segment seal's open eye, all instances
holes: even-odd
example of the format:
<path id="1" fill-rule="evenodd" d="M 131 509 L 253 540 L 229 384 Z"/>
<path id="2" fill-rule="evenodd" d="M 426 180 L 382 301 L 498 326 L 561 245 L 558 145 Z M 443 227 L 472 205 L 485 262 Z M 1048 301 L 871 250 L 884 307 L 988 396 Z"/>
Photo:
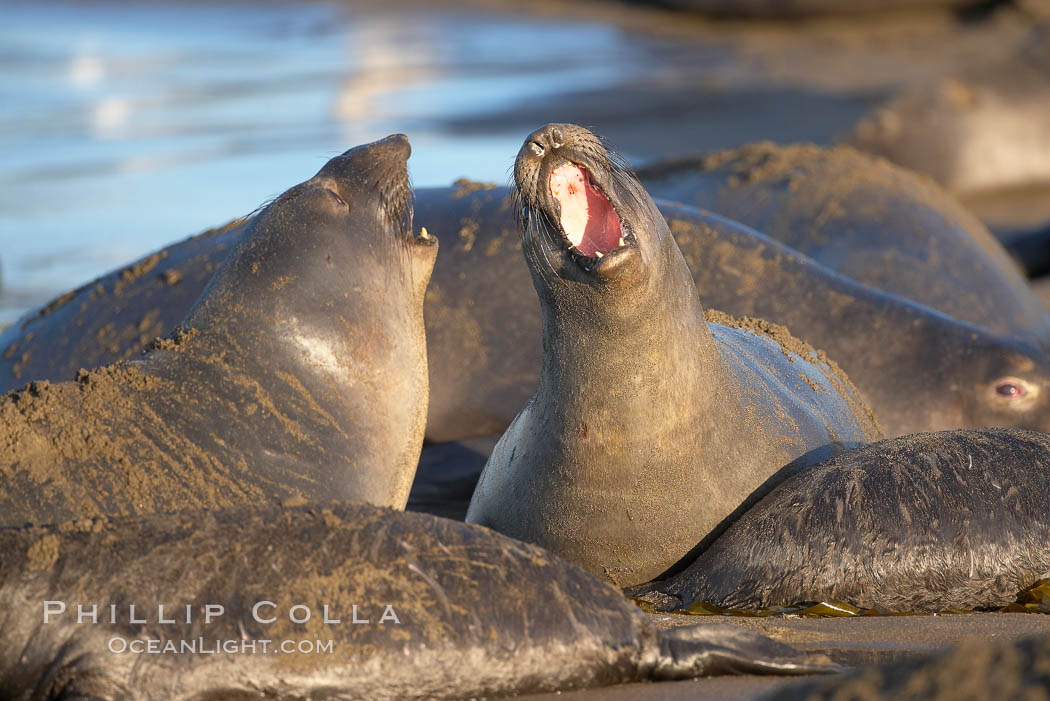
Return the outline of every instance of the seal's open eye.
<path id="1" fill-rule="evenodd" d="M 995 390 L 997 395 L 1010 399 L 1023 397 L 1026 393 L 1026 390 L 1022 384 L 1009 380 L 1004 380 L 997 383 Z"/>

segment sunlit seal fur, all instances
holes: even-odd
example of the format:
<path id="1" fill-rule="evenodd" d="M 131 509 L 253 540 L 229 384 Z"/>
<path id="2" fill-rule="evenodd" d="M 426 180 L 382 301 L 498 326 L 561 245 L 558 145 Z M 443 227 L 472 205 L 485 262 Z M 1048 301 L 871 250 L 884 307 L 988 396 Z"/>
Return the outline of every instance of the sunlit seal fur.
<path id="1" fill-rule="evenodd" d="M 658 209 L 633 175 L 588 130 L 572 125 L 551 125 L 531 134 L 517 157 L 514 177 L 522 202 L 525 256 L 540 300 L 544 348 L 539 387 L 499 441 L 482 474 L 468 513 L 468 520 L 545 547 L 621 585 L 645 582 L 674 565 L 771 480 L 876 437 L 879 433 L 846 380 L 816 358 L 799 356 L 763 335 L 706 322 L 691 274 Z"/>
<path id="2" fill-rule="evenodd" d="M 321 504 L 309 508 L 238 510 L 144 517 L 116 523 L 85 519 L 55 527 L 0 530 L 0 606 L 5 633 L 0 638 L 0 685 L 9 699 L 95 699 L 102 701 L 248 700 L 473 698 L 729 673 L 795 674 L 828 671 L 833 667 L 756 634 L 721 626 L 662 630 L 615 589 L 545 551 L 482 529 L 430 516 L 391 511 L 362 504 Z M 97 623 L 77 619 L 78 605 L 90 616 L 94 605 Z"/>
<path id="3" fill-rule="evenodd" d="M 856 283 L 758 231 L 710 212 L 657 200 L 707 306 L 738 316 L 758 317 L 787 326 L 799 338 L 824 351 L 839 363 L 871 404 L 888 435 L 953 428 L 998 426 L 1050 431 L 1050 360 L 1038 344 L 1009 329 L 1038 322 L 1043 313 L 994 312 L 985 294 L 965 308 L 978 317 L 972 324 L 952 319 L 921 304 Z M 519 264 L 520 237 L 507 188 L 466 182 L 455 187 L 416 189 L 416 220 L 444 242 L 424 302 L 430 382 L 427 440 L 441 442 L 501 433 L 536 387 L 540 365 L 540 312 L 527 269 Z M 171 332 L 248 224 L 240 221 L 173 245 L 58 298 L 0 334 L 0 388 L 20 388 L 30 380 L 65 380 L 84 368 L 135 356 L 150 339 Z M 710 192 L 742 218 L 761 213 L 755 224 L 804 232 L 809 228 L 844 235 L 855 229 L 878 237 L 883 214 L 851 208 L 857 220 L 808 217 L 804 199 L 780 194 L 779 185 L 740 183 L 726 190 L 681 189 L 683 198 Z M 642 169 L 656 190 L 707 180 L 726 184 L 734 168 L 699 171 L 707 159 L 689 159 L 690 167 Z M 946 223 L 944 209 L 909 205 L 901 198 L 892 210 L 896 224 L 920 237 Z M 852 152 L 852 158 L 829 157 L 824 166 L 847 167 L 852 161 L 880 164 L 877 173 L 904 171 Z M 818 182 L 831 175 L 817 159 L 804 159 L 810 166 L 799 171 Z M 772 210 L 761 197 L 736 199 L 736 193 L 761 193 L 779 203 Z M 897 182 L 923 183 L 930 192 L 934 185 L 909 174 Z M 740 150 L 760 157 L 766 147 Z M 966 252 L 950 245 L 952 261 Z M 946 279 L 930 269 L 942 291 Z M 973 288 L 957 297 L 974 301 Z"/>
<path id="4" fill-rule="evenodd" d="M 676 609 L 698 602 L 746 608 L 787 606 L 800 601 L 843 601 L 862 608 L 934 612 L 949 609 L 997 608 L 1015 602 L 1018 593 L 1050 574 L 1050 518 L 1045 505 L 1050 488 L 1050 435 L 1007 428 L 915 434 L 883 441 L 841 455 L 787 479 L 728 528 L 689 568 L 665 581 L 643 586 L 642 591 L 662 593 L 654 600 L 660 608 Z"/>
<path id="5" fill-rule="evenodd" d="M 326 164 L 316 176 L 280 196 L 253 219 L 249 230 L 186 318 L 183 329 L 141 359 L 86 372 L 76 381 L 53 385 L 42 382 L 0 398 L 0 509 L 3 523 L 48 522 L 85 515 L 162 511 L 301 497 L 350 498 L 403 508 L 416 467 L 426 419 L 427 373 L 422 302 L 437 250 L 434 237 L 414 235 L 406 162 L 411 150 L 403 134 L 350 150 Z"/>
<path id="6" fill-rule="evenodd" d="M 745 224 L 853 280 L 888 293 L 917 302 L 957 320 L 983 327 L 997 334 L 1050 349 L 1050 313 L 1040 304 L 1012 259 L 981 222 L 949 194 L 925 177 L 848 147 L 829 149 L 803 144 L 783 146 L 759 142 L 730 150 L 657 162 L 637 172 L 652 196 L 696 206 Z"/>

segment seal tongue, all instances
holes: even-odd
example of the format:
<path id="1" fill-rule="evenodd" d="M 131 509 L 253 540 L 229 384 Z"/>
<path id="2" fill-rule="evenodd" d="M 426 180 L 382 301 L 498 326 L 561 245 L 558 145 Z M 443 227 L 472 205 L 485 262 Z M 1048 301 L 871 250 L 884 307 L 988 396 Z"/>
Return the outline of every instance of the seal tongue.
<path id="1" fill-rule="evenodd" d="M 562 228 L 571 243 L 585 255 L 590 257 L 601 256 L 619 246 L 622 234 L 620 220 L 607 198 L 592 186 L 584 170 L 569 162 L 558 167 L 549 178 L 552 195 L 560 202 Z"/>

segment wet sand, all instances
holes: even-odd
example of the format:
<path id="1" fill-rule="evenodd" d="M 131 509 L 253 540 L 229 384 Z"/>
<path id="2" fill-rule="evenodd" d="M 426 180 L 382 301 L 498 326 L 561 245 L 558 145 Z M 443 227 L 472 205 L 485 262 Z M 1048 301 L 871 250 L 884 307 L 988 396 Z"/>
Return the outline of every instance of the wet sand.
<path id="1" fill-rule="evenodd" d="M 823 654 L 847 668 L 916 657 L 949 647 L 966 639 L 996 642 L 1040 634 L 1050 634 L 1050 616 L 1035 614 L 978 613 L 970 614 L 841 618 L 747 618 L 658 614 L 652 616 L 661 627 L 688 625 L 737 625 L 816 654 Z M 615 687 L 519 697 L 531 701 L 560 699 L 564 701 L 585 701 L 596 699 L 654 701 L 706 701 L 710 699 L 743 700 L 755 699 L 772 690 L 798 682 L 798 678 L 741 676 L 655 684 L 632 684 Z"/>

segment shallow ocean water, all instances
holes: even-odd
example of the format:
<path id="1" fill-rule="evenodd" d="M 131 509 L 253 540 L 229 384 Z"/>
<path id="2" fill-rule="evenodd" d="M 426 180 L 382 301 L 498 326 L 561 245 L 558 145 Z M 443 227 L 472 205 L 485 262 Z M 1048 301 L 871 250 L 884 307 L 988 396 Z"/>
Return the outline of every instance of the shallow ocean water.
<path id="1" fill-rule="evenodd" d="M 399 131 L 409 133 L 414 149 L 409 168 L 416 186 L 444 185 L 461 176 L 503 182 L 524 134 L 517 128 L 481 134 L 449 133 L 441 124 L 483 111 L 500 111 L 520 100 L 584 88 L 600 88 L 654 67 L 653 42 L 604 24 L 448 10 L 402 13 L 338 2 L 14 2 L 0 1 L 0 250 L 0 325 L 57 294 L 177 239 L 226 222 L 312 175 L 327 159 L 355 145 Z"/>

